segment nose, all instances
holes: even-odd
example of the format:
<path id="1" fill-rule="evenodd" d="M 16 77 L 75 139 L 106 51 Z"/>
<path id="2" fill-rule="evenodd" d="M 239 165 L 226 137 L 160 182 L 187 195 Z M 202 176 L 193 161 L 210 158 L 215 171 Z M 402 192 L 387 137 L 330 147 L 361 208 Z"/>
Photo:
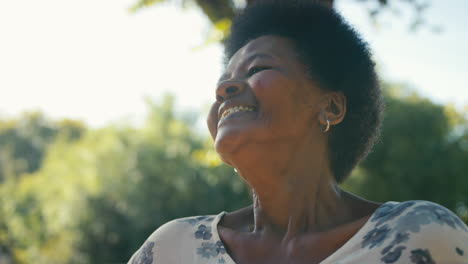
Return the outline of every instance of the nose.
<path id="1" fill-rule="evenodd" d="M 218 86 L 216 90 L 216 96 L 217 100 L 221 102 L 242 93 L 245 89 L 244 85 L 240 82 L 236 81 L 222 81 Z"/>

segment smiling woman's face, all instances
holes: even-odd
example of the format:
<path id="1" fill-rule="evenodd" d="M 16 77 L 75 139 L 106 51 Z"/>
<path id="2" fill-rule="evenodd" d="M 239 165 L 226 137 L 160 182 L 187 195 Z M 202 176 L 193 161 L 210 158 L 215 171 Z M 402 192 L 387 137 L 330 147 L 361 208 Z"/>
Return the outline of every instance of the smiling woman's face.
<path id="1" fill-rule="evenodd" d="M 215 143 L 215 148 L 224 161 L 232 165 L 227 154 L 235 152 L 249 145 L 258 147 L 262 144 L 273 144 L 298 141 L 306 135 L 310 136 L 318 132 L 318 105 L 324 93 L 307 75 L 303 66 L 299 61 L 291 41 L 282 37 L 268 35 L 252 40 L 235 53 L 229 62 L 226 71 L 220 79 L 216 92 L 216 102 L 212 105 L 207 121 L 209 129 Z"/>

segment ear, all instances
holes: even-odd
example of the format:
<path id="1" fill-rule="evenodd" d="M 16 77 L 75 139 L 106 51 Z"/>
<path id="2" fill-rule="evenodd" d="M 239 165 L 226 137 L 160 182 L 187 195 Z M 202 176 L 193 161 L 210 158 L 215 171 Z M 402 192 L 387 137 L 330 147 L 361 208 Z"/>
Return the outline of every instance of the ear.
<path id="1" fill-rule="evenodd" d="M 324 100 L 320 103 L 321 107 L 319 117 L 319 121 L 324 127 L 327 123 L 327 119 L 331 125 L 336 125 L 342 122 L 345 116 L 346 112 L 346 98 L 342 92 L 329 92 L 324 96 Z"/>

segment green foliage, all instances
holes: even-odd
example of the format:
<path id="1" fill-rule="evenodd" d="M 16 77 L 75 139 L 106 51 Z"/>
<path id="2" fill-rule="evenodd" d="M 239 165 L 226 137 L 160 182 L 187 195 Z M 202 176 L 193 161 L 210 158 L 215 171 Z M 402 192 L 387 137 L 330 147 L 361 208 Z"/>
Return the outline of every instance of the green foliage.
<path id="1" fill-rule="evenodd" d="M 232 0 L 178 0 L 177 2 L 182 4 L 182 6 L 193 5 L 198 7 L 207 17 L 214 24 L 224 19 L 230 20 L 234 17 L 235 13 L 235 6 Z M 141 9 L 149 7 L 153 5 L 168 2 L 175 2 L 177 1 L 163 0 L 137 0 L 135 4 L 129 8 L 130 12 L 135 12 Z"/>
<path id="2" fill-rule="evenodd" d="M 0 183 L 9 177 L 15 177 L 25 173 L 30 173 L 38 170 L 42 162 L 43 157 L 48 146 L 52 142 L 59 136 L 69 140 L 74 140 L 79 138 L 84 129 L 84 125 L 80 122 L 69 120 L 64 120 L 57 122 L 53 122 L 44 117 L 40 112 L 33 112 L 31 113 L 25 113 L 22 117 L 17 120 L 0 120 Z"/>
<path id="3" fill-rule="evenodd" d="M 386 108 L 383 131 L 381 140 L 369 157 L 362 163 L 360 167 L 344 186 L 349 189 L 372 200 L 383 201 L 394 200 L 398 201 L 416 199 L 430 200 L 441 204 L 455 211 L 461 212 L 468 203 L 468 179 L 466 175 L 468 168 L 468 128 L 466 120 L 466 114 L 458 113 L 451 108 L 436 104 L 415 94 L 396 86 L 391 87 L 387 85 Z"/>
<path id="4" fill-rule="evenodd" d="M 121 141 L 128 142 L 125 148 L 124 160 L 116 163 L 113 157 L 107 156 L 107 162 L 100 162 L 100 178 L 104 179 L 105 186 L 100 193 L 89 198 L 90 214 L 80 228 L 86 236 L 82 244 L 82 251 L 89 253 L 89 263 L 118 262 L 125 261 L 158 226 L 172 219 L 186 216 L 204 214 L 215 214 L 222 210 L 232 210 L 246 205 L 248 201 L 247 192 L 243 185 L 230 169 L 218 163 L 207 163 L 199 157 L 199 152 L 206 152 L 206 148 L 210 148 L 199 135 L 194 134 L 193 129 L 177 117 L 173 110 L 172 99 L 167 97 L 160 105 L 149 104 L 150 113 L 145 126 L 142 130 L 121 134 Z M 114 170 L 109 168 L 126 165 Z"/>
<path id="5" fill-rule="evenodd" d="M 238 209 L 249 203 L 248 191 L 232 169 L 222 164 L 213 149 L 212 142 L 207 136 L 195 133 L 193 117 L 174 111 L 174 98 L 167 96 L 159 103 L 147 102 L 149 111 L 145 124 L 141 127 L 112 126 L 96 130 L 87 130 L 72 121 L 37 121 L 23 132 L 29 136 L 18 137 L 21 123 L 30 124 L 30 116 L 23 116 L 19 120 L 1 122 L 0 138 L 12 138 L 26 143 L 38 137 L 44 143 L 38 169 L 32 172 L 19 170 L 15 176 L 6 178 L 0 186 L 0 260 L 10 257 L 14 263 L 123 263 L 157 227 L 171 219 L 193 215 L 214 214 Z M 387 109 L 382 140 L 366 161 L 362 163 L 353 176 L 344 184 L 345 188 L 370 199 L 381 201 L 415 199 L 426 199 L 440 203 L 455 211 L 466 221 L 468 214 L 466 193 L 468 189 L 466 175 L 468 160 L 468 138 L 466 116 L 449 107 L 438 105 L 405 90 L 387 87 Z M 9 153 L 13 153 L 24 145 L 3 140 L 12 146 Z M 23 159 L 19 151 L 14 158 Z"/>
<path id="6" fill-rule="evenodd" d="M 72 120 L 50 121 L 40 113 L 34 112 L 25 114 L 17 120 L 0 120 L 0 127 L 0 263 L 8 262 L 13 257 L 19 263 L 30 263 L 29 259 L 35 259 L 37 263 L 64 263 L 72 253 L 62 247 L 70 242 L 70 234 L 64 226 L 68 224 L 69 220 L 66 216 L 66 209 L 72 204 L 65 198 L 62 209 L 55 199 L 70 195 L 67 189 L 50 189 L 57 185 L 46 183 L 50 180 L 56 184 L 63 180 L 69 180 L 52 175 L 40 176 L 27 175 L 38 171 L 45 162 L 43 161 L 49 148 L 56 139 L 68 144 L 79 139 L 85 130 L 84 124 Z M 59 249 L 60 255 L 54 252 Z M 57 157 L 58 162 L 61 157 Z"/>
<path id="7" fill-rule="evenodd" d="M 203 136 L 195 134 L 188 121 L 174 111 L 172 97 L 166 97 L 159 105 L 148 102 L 149 110 L 147 122 L 142 128 L 112 127 L 86 132 L 79 140 L 72 142 L 59 138 L 49 148 L 40 171 L 22 176 L 17 180 L 12 180 L 0 186 L 0 197 L 7 198 L 5 203 L 0 204 L 1 215 L 0 224 L 0 245 L 6 248 L 16 263 L 102 263 L 125 262 L 155 228 L 171 219 L 198 214 L 212 214 L 245 206 L 248 202 L 247 190 L 231 169 L 223 165 L 213 156 L 211 143 Z"/>
<path id="8" fill-rule="evenodd" d="M 128 9 L 132 12 L 135 12 L 140 9 L 156 4 L 160 3 L 167 2 L 167 0 L 140 0 L 137 2 L 132 6 Z"/>

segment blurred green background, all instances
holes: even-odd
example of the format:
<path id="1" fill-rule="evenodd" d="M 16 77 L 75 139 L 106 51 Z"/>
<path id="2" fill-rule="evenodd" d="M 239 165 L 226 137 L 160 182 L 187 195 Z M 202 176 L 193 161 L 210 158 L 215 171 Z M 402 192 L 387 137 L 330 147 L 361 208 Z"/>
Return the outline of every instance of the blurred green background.
<path id="1" fill-rule="evenodd" d="M 138 125 L 122 122 L 110 124 L 100 127 L 91 127 L 83 121 L 51 118 L 39 111 L 27 112 L 18 116 L 0 118 L 0 264 L 20 263 L 125 263 L 151 233 L 160 225 L 175 218 L 231 211 L 250 204 L 249 192 L 230 167 L 222 164 L 213 149 L 212 142 L 207 133 L 197 125 L 204 112 L 182 111 L 176 106 L 176 98 L 168 93 L 157 99 L 147 99 L 145 120 Z M 468 223 L 468 109 L 434 102 L 417 92 L 408 84 L 384 80 L 383 85 L 387 103 L 382 138 L 366 161 L 360 164 L 349 179 L 342 184 L 343 188 L 369 199 L 382 202 L 416 199 L 429 200 L 444 205 Z M 200 8 L 214 24 L 213 33 L 204 45 L 221 40 L 235 8 L 230 1 L 197 1 L 191 3 Z M 133 11 L 165 1 L 139 1 L 132 7 Z M 385 7 L 386 1 L 376 1 L 377 11 Z M 222 8 L 215 8 L 206 3 L 218 3 Z M 372 10 L 369 14 L 373 19 L 379 14 Z M 409 0 L 407 8 L 415 8 Z"/>

